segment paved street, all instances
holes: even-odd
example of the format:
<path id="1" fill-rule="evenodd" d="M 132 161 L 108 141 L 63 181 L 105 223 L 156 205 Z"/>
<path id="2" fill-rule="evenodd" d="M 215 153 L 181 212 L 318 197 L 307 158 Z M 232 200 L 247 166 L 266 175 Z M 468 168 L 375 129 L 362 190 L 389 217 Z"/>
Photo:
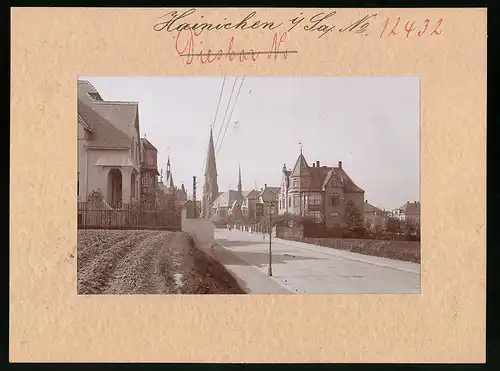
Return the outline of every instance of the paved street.
<path id="1" fill-rule="evenodd" d="M 392 293 L 396 294 L 407 293 L 420 293 L 420 264 L 406 262 L 364 255 L 308 244 L 272 238 L 272 260 L 273 278 L 267 277 L 269 254 L 269 236 L 264 240 L 262 234 L 232 230 L 216 229 L 215 236 L 217 241 L 221 246 L 215 247 L 215 257 L 234 275 L 245 284 L 250 293 L 315 293 L 319 294 L 334 293 Z"/>

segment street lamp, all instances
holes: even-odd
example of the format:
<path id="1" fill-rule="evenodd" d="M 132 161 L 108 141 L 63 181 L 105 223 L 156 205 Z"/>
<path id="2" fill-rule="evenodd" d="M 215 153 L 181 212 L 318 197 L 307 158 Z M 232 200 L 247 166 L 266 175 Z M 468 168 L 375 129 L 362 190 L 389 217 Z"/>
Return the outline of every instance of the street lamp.
<path id="1" fill-rule="evenodd" d="M 272 249 L 271 245 L 272 227 L 272 216 L 274 209 L 274 203 L 272 199 L 269 204 L 269 258 L 268 275 L 272 277 Z"/>

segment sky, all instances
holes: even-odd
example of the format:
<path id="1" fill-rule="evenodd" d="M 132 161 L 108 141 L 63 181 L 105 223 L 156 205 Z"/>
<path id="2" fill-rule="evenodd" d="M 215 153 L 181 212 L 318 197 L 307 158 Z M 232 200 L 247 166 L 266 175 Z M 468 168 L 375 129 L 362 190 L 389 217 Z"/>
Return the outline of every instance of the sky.
<path id="1" fill-rule="evenodd" d="M 365 200 L 374 205 L 387 210 L 396 208 L 409 201 L 419 201 L 420 123 L 420 84 L 417 76 L 387 77 L 300 77 L 254 76 L 130 77 L 82 77 L 78 79 L 90 81 L 105 100 L 139 102 L 140 136 L 144 136 L 158 148 L 158 167 L 164 170 L 169 155 L 174 181 L 178 187 L 183 183 L 191 196 L 193 176 L 197 176 L 197 199 L 201 199 L 204 169 L 210 129 L 212 124 L 216 146 L 219 190 L 237 189 L 239 164 L 241 166 L 243 190 L 280 185 L 283 165 L 293 168 L 302 147 L 303 153 L 309 164 L 319 160 L 321 165 L 336 166 L 340 160 L 344 169 L 357 185 L 365 190 Z"/>

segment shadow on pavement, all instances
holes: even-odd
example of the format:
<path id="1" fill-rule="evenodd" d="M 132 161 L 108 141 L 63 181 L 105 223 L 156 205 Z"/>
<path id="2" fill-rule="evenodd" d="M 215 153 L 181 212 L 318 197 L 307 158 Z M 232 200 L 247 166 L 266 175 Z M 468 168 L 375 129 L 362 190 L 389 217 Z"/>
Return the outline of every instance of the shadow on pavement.
<path id="1" fill-rule="evenodd" d="M 222 251 L 226 251 L 229 253 L 223 253 L 224 257 L 223 264 L 234 265 L 254 265 L 258 267 L 263 267 L 268 266 L 269 262 L 269 256 L 268 252 L 238 252 L 230 251 L 223 249 L 219 249 L 216 253 L 221 253 Z M 279 253 L 272 253 L 272 264 L 285 264 L 292 261 L 317 260 L 324 260 L 319 258 L 306 257 L 295 255 Z"/>
<path id="2" fill-rule="evenodd" d="M 222 246 L 227 247 L 241 246 L 254 245 L 265 244 L 263 245 L 269 244 L 268 240 L 261 239 L 263 240 L 261 241 L 239 241 L 223 239 L 216 239 L 216 242 L 220 243 Z"/>

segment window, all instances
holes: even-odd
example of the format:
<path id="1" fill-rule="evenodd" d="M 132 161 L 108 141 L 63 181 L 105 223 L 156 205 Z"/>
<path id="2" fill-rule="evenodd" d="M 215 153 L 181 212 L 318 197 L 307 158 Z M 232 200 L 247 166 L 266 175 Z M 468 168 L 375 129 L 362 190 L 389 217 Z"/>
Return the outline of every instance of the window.
<path id="1" fill-rule="evenodd" d="M 288 202 L 288 207 L 291 207 L 291 197 L 289 197 Z"/>
<path id="2" fill-rule="evenodd" d="M 78 171 L 77 184 L 77 196 L 79 196 L 79 173 Z"/>
<path id="3" fill-rule="evenodd" d="M 331 182 L 331 186 L 335 188 L 338 187 L 338 183 L 336 179 L 333 179 Z"/>
<path id="4" fill-rule="evenodd" d="M 299 195 L 294 195 L 294 206 L 299 206 L 300 204 L 300 199 Z"/>
<path id="5" fill-rule="evenodd" d="M 339 195 L 335 193 L 331 193 L 333 194 L 330 194 L 330 202 L 331 206 L 338 206 L 339 204 Z"/>
<path id="6" fill-rule="evenodd" d="M 150 173 L 145 173 L 142 178 L 142 186 L 143 188 L 147 188 L 151 187 L 151 186 L 153 182 L 153 178 L 151 177 Z"/>
<path id="7" fill-rule="evenodd" d="M 312 217 L 313 222 L 319 224 L 320 222 L 321 224 L 323 220 L 322 215 L 320 211 L 313 211 L 308 214 Z"/>
<path id="8" fill-rule="evenodd" d="M 322 200 L 321 194 L 316 192 L 314 193 L 310 193 L 309 198 L 309 205 L 320 205 Z"/>
<path id="9" fill-rule="evenodd" d="M 298 187 L 298 179 L 296 178 L 294 178 L 293 183 L 293 187 L 296 187 L 294 188 Z"/>

